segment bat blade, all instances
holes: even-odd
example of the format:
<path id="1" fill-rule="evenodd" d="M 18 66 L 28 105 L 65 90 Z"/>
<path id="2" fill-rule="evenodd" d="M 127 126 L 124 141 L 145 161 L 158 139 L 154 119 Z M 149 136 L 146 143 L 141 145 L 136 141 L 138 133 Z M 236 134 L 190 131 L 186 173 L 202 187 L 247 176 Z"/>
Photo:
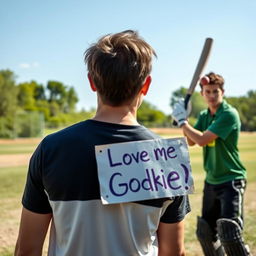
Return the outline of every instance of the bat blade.
<path id="1" fill-rule="evenodd" d="M 211 38 L 206 38 L 201 55 L 200 57 L 196 68 L 191 82 L 189 88 L 187 92 L 187 94 L 193 94 L 193 93 L 198 82 L 205 66 L 206 66 L 211 50 L 213 42 L 213 39 Z"/>
<path id="2" fill-rule="evenodd" d="M 186 109 L 191 96 L 193 93 L 199 80 L 202 73 L 207 63 L 211 50 L 213 42 L 213 39 L 211 38 L 206 38 L 201 54 L 196 68 L 192 79 L 184 101 L 185 107 Z"/>
<path id="3" fill-rule="evenodd" d="M 213 42 L 213 39 L 211 38 L 206 38 L 201 54 L 198 62 L 192 79 L 189 87 L 184 101 L 185 108 L 186 110 L 190 99 L 190 98 L 194 91 L 202 73 L 207 63 L 211 50 Z M 176 121 L 175 120 L 172 124 L 177 125 Z"/>

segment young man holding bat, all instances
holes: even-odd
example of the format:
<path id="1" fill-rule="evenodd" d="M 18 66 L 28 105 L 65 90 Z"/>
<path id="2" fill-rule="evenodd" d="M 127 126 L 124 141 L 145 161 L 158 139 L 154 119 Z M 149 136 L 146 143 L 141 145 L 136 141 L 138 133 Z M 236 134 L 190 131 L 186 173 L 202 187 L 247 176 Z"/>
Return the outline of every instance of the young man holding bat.
<path id="1" fill-rule="evenodd" d="M 187 196 L 180 196 L 169 198 L 153 198 L 149 200 L 103 205 L 101 200 L 100 187 L 95 154 L 95 146 L 109 144 L 134 141 L 151 140 L 159 137 L 137 122 L 136 115 L 139 107 L 148 91 L 151 81 L 150 75 L 152 58 L 155 54 L 151 46 L 131 30 L 107 35 L 101 38 L 85 52 L 85 61 L 88 67 L 88 77 L 91 89 L 97 93 L 98 107 L 94 118 L 79 123 L 44 138 L 34 153 L 30 161 L 28 176 L 22 201 L 23 207 L 19 234 L 15 251 L 15 255 L 38 256 L 42 254 L 42 248 L 50 221 L 51 229 L 48 255 L 61 256 L 126 256 L 130 255 L 167 256 L 184 256 L 184 217 L 190 210 Z"/>
<path id="2" fill-rule="evenodd" d="M 203 147 L 204 167 L 206 174 L 204 189 L 202 212 L 202 216 L 198 217 L 197 230 L 197 236 L 199 241 L 206 256 L 225 255 L 224 250 L 227 256 L 241 256 L 250 255 L 248 247 L 244 243 L 242 236 L 242 232 L 244 224 L 243 211 L 243 199 L 246 186 L 246 171 L 240 160 L 237 145 L 241 126 L 239 116 L 237 111 L 223 99 L 224 91 L 224 78 L 221 76 L 212 72 L 200 79 L 201 93 L 209 108 L 201 112 L 197 122 L 193 128 L 187 121 L 187 112 L 182 101 L 178 102 L 174 105 L 172 116 L 184 132 L 190 146 L 196 144 Z"/>

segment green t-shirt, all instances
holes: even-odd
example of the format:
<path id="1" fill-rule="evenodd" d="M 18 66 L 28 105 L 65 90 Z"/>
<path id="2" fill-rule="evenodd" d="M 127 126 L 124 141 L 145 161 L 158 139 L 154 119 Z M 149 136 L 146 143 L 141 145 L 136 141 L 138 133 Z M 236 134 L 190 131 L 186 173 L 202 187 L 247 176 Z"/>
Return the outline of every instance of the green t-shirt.
<path id="1" fill-rule="evenodd" d="M 198 130 L 203 132 L 208 130 L 217 135 L 218 137 L 217 139 L 207 145 L 203 147 L 204 167 L 207 174 L 206 177 L 206 181 L 211 184 L 219 184 L 236 179 L 241 179 L 246 178 L 246 171 L 240 160 L 239 153 L 237 145 L 240 131 L 241 124 L 237 110 L 230 105 L 224 100 L 219 107 L 216 113 L 212 116 L 209 110 L 207 109 L 201 112 L 198 120 L 194 127 Z"/>

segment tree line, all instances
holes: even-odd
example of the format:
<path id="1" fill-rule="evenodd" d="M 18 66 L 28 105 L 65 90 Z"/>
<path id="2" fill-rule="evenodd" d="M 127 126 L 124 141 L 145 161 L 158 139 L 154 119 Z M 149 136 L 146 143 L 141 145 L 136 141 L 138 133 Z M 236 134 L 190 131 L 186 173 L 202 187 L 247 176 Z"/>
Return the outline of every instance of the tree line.
<path id="1" fill-rule="evenodd" d="M 31 136 L 36 136 L 42 128 L 54 128 L 63 127 L 92 117 L 95 113 L 95 109 L 76 111 L 76 105 L 80 101 L 74 88 L 59 81 L 50 80 L 44 85 L 40 84 L 33 80 L 28 82 L 16 83 L 16 76 L 12 70 L 0 70 L 0 137 Z M 252 131 L 256 130 L 256 91 L 249 91 L 246 96 L 240 97 L 234 97 L 226 98 L 232 105 L 238 109 L 242 123 L 242 129 L 248 131 Z M 172 122 L 171 118 L 156 107 L 147 101 L 144 101 L 138 111 L 138 122 L 149 127 L 168 127 L 172 126 Z M 192 105 L 192 111 L 190 117 L 191 123 L 195 122 L 199 112 L 206 107 L 200 94 L 196 92 L 191 99 Z M 170 98 L 170 106 L 172 106 L 178 97 L 184 97 L 186 93 L 186 89 L 182 87 L 173 92 Z"/>
<path id="2" fill-rule="evenodd" d="M 63 127 L 91 117 L 96 112 L 92 109 L 87 111 L 84 110 L 76 111 L 76 105 L 79 99 L 73 86 L 68 86 L 58 81 L 48 81 L 46 85 L 39 84 L 35 81 L 25 82 L 17 84 L 16 81 L 16 75 L 10 70 L 0 70 L 0 137 L 9 137 L 22 136 L 27 137 L 31 131 L 33 136 L 45 127 L 50 128 L 54 128 Z M 33 126 L 38 126 L 39 121 L 41 126 L 34 130 Z"/>

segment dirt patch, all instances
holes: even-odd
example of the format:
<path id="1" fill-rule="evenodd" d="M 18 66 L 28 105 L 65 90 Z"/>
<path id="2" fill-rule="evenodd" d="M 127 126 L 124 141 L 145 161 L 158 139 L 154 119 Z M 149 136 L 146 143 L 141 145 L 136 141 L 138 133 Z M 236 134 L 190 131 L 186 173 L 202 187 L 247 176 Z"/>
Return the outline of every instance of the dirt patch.
<path id="1" fill-rule="evenodd" d="M 31 154 L 29 153 L 25 154 L 10 154 L 0 155 L 0 168 L 7 167 L 25 166 L 28 165 Z"/>
<path id="2" fill-rule="evenodd" d="M 157 134 L 160 134 L 162 136 L 174 137 L 179 136 L 183 136 L 183 133 L 181 129 L 177 128 L 150 128 L 150 130 Z"/>
<path id="3" fill-rule="evenodd" d="M 29 144 L 33 143 L 37 144 L 43 139 L 41 138 L 19 138 L 15 139 L 0 139 L 0 144 L 7 145 L 7 144 L 10 145 L 25 144 Z"/>
<path id="4" fill-rule="evenodd" d="M 150 128 L 150 130 L 151 130 L 158 133 L 181 133 L 181 129 L 179 128 Z"/>

